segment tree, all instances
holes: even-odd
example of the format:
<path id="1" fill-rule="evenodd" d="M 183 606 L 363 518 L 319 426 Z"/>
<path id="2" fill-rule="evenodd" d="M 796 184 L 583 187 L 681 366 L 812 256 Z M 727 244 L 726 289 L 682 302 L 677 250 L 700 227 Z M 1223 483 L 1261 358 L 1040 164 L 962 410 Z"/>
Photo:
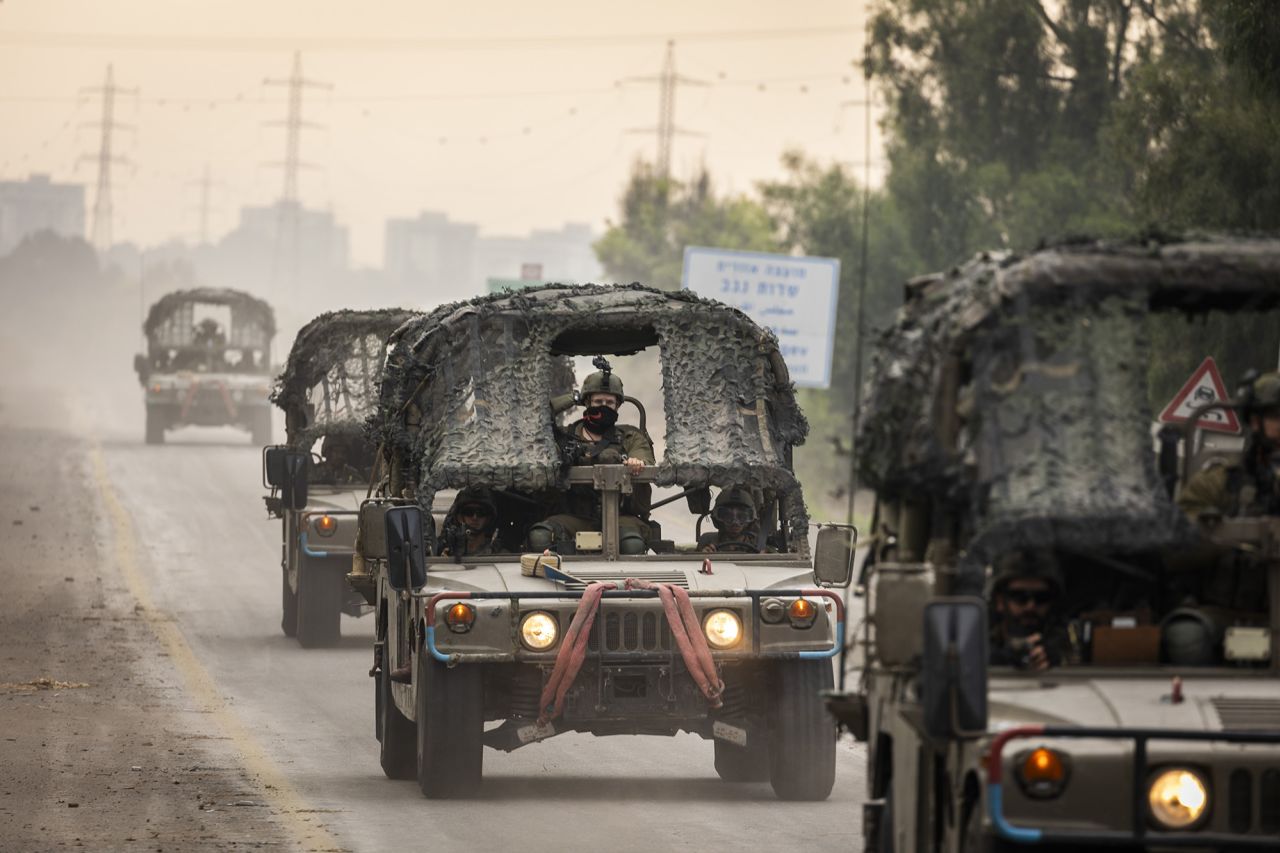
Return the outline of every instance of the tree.
<path id="1" fill-rule="evenodd" d="M 744 197 L 718 197 L 714 192 L 709 174 L 704 169 L 687 183 L 657 175 L 650 164 L 639 162 L 635 166 L 621 201 L 621 217 L 619 223 L 612 223 L 594 247 L 607 276 L 619 282 L 637 282 L 662 289 L 673 290 L 680 288 L 684 248 L 690 244 L 742 250 L 776 251 L 778 247 L 768 215 L 759 203 Z"/>

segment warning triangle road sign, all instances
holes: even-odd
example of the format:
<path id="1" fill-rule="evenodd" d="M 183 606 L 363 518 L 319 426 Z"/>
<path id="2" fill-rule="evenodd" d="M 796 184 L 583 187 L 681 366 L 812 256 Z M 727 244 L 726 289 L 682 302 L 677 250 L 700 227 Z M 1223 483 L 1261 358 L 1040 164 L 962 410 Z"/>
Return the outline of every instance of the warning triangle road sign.
<path id="1" fill-rule="evenodd" d="M 1229 399 L 1215 360 L 1210 356 L 1203 361 L 1160 414 L 1159 421 L 1167 423 L 1186 423 L 1197 409 L 1210 403 Z M 1235 410 L 1230 408 L 1220 408 L 1203 413 L 1197 420 L 1196 426 L 1201 429 L 1229 433 L 1240 433 L 1240 426 Z"/>

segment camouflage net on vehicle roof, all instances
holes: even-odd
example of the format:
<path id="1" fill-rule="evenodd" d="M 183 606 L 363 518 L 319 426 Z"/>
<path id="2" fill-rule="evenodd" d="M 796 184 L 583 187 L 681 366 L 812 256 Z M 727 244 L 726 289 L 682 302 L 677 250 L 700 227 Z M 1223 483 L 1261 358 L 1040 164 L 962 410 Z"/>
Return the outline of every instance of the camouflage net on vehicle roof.
<path id="1" fill-rule="evenodd" d="M 1149 351 L 1145 318 L 1153 307 L 1194 311 L 1274 305 L 1280 298 L 1280 241 L 1225 241 L 1166 245 L 1088 244 L 1047 249 L 1025 258 L 985 254 L 943 275 L 918 280 L 895 325 L 881 336 L 872 362 L 858 436 L 859 469 L 865 482 L 892 498 L 931 497 L 960 517 L 972 535 L 963 558 L 961 592 L 981 592 L 981 569 L 997 555 L 1013 548 L 1043 547 L 1082 552 L 1133 552 L 1174 544 L 1192 535 L 1190 525 L 1170 500 L 1156 471 L 1147 390 Z M 956 412 L 943 411 L 950 381 L 956 384 Z M 949 421 L 957 423 L 955 444 L 949 448 L 944 432 Z"/>
<path id="2" fill-rule="evenodd" d="M 274 313 L 269 304 L 245 292 L 230 289 L 212 288 L 194 288 L 167 293 L 151 306 L 143 326 L 143 332 L 152 346 L 171 347 L 185 347 L 194 345 L 196 332 L 193 320 L 193 307 L 198 304 L 229 306 L 231 317 L 231 329 L 223 330 L 228 348 L 267 348 L 276 331 Z"/>
<path id="3" fill-rule="evenodd" d="M 345 310 L 323 314 L 313 319 L 298 332 L 283 371 L 277 378 L 271 401 L 285 411 L 290 446 L 309 449 L 318 437 L 337 434 L 362 435 L 367 421 L 376 410 L 388 337 L 400 326 L 421 313 L 398 309 Z"/>
<path id="4" fill-rule="evenodd" d="M 787 466 L 787 447 L 802 443 L 808 430 L 773 335 L 736 310 L 686 292 L 663 292 L 639 286 L 553 285 L 447 305 L 405 325 L 393 336 L 382 390 L 380 436 L 420 503 L 428 505 L 435 490 L 475 485 L 535 492 L 564 487 L 564 470 L 554 437 L 550 398 L 566 390 L 565 353 L 623 353 L 656 343 L 661 349 L 667 449 L 658 469 L 659 485 L 745 485 L 782 492 L 791 535 L 803 539 L 808 518 L 797 482 Z"/>

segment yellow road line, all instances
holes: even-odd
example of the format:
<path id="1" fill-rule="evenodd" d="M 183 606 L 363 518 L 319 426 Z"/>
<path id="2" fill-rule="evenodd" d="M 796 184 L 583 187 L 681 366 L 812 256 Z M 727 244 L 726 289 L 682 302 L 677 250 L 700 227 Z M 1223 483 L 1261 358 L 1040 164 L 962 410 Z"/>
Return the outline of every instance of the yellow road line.
<path id="1" fill-rule="evenodd" d="M 90 451 L 95 481 L 113 530 L 115 562 L 131 594 L 141 608 L 141 614 L 186 682 L 187 693 L 219 726 L 239 753 L 244 769 L 262 782 L 262 795 L 285 828 L 304 849 L 314 851 L 339 851 L 344 849 L 327 829 L 303 814 L 316 811 L 277 768 L 250 731 L 222 698 L 211 675 L 200 662 L 175 622 L 155 608 L 149 586 L 139 564 L 138 551 L 131 518 L 120 501 L 111 483 L 101 446 L 94 442 Z"/>

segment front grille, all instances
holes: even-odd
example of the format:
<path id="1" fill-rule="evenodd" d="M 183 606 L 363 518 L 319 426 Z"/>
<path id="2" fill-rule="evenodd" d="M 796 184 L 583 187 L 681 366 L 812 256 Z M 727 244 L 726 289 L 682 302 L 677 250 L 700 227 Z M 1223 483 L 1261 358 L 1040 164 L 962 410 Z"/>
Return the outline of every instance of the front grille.
<path id="1" fill-rule="evenodd" d="M 1265 698 L 1213 697 L 1210 701 L 1218 715 L 1223 729 L 1231 731 L 1248 731 L 1271 732 L 1280 727 L 1280 700 Z"/>
<path id="2" fill-rule="evenodd" d="M 603 637 L 605 653 L 640 652 L 669 652 L 672 647 L 671 634 L 664 613 L 657 610 L 613 612 L 606 611 L 596 624 L 588 643 L 589 649 L 593 651 L 600 649 L 599 638 Z"/>
<path id="3" fill-rule="evenodd" d="M 1266 770 L 1261 774 L 1260 795 L 1260 825 L 1263 832 L 1269 834 L 1280 833 L 1280 770 L 1272 768 Z"/>
<path id="4" fill-rule="evenodd" d="M 583 590 L 587 584 L 595 582 L 613 582 L 621 589 L 626 578 L 636 578 L 655 583 L 669 584 L 688 589 L 688 580 L 684 572 L 677 570 L 670 571 L 620 572 L 616 569 L 604 570 L 578 570 L 570 566 L 565 569 L 582 582 L 565 581 L 565 589 L 578 591 Z"/>
<path id="5" fill-rule="evenodd" d="M 1228 785 L 1228 821 L 1229 829 L 1234 833 L 1247 833 L 1252 823 L 1252 783 L 1250 771 L 1243 769 L 1236 769 L 1230 773 Z"/>

